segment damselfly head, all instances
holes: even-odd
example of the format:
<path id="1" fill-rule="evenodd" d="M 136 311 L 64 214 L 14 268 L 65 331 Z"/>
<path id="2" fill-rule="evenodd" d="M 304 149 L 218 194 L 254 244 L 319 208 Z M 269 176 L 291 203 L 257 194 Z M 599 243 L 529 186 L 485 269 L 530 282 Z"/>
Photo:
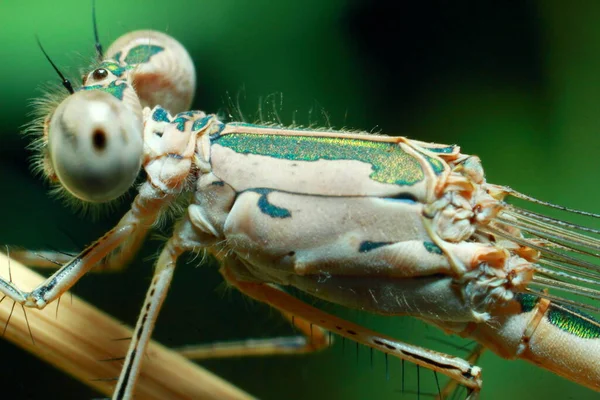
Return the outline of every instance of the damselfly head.
<path id="1" fill-rule="evenodd" d="M 124 194 L 133 184 L 141 168 L 143 148 L 142 121 L 140 117 L 115 96 L 103 90 L 81 90 L 68 97 L 59 105 L 49 121 L 47 135 L 49 160 L 57 178 L 65 189 L 74 196 L 87 202 L 107 202 Z"/>
<path id="2" fill-rule="evenodd" d="M 145 106 L 151 108 L 159 104 L 172 113 L 189 110 L 195 89 L 195 68 L 190 56 L 181 44 L 166 34 L 147 30 L 133 32 L 121 37 L 103 54 L 96 35 L 96 46 L 99 62 L 83 76 L 82 86 L 74 89 L 40 45 L 43 53 L 57 73 L 69 95 L 64 98 L 55 96 L 38 101 L 38 120 L 26 130 L 39 136 L 32 147 L 37 153 L 35 166 L 55 187 L 54 193 L 68 194 L 67 200 L 75 198 L 85 202 L 70 202 L 77 205 L 109 202 L 123 195 L 133 184 L 141 168 L 143 156 L 143 120 L 142 111 Z"/>

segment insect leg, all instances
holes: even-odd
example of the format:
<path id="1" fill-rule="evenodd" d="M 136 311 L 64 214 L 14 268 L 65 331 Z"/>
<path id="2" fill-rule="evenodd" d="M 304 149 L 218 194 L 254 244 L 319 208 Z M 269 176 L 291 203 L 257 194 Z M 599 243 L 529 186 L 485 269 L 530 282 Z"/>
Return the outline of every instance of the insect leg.
<path id="1" fill-rule="evenodd" d="M 26 307 L 42 309 L 48 304 L 58 298 L 75 284 L 81 277 L 115 250 L 128 242 L 130 238 L 135 237 L 138 230 L 147 230 L 155 220 L 161 207 L 170 198 L 166 197 L 155 197 L 139 195 L 134 201 L 130 210 L 124 216 L 116 226 L 57 271 L 45 281 L 30 292 L 23 291 L 11 282 L 0 278 L 0 292 L 14 301 Z"/>
<path id="2" fill-rule="evenodd" d="M 238 341 L 217 342 L 213 343 L 187 346 L 175 349 L 180 354 L 189 359 L 200 360 L 214 358 L 281 355 L 302 354 L 314 352 L 321 350 L 332 344 L 332 337 L 326 334 L 324 329 L 304 319 L 280 310 L 281 314 L 298 330 L 302 333 L 302 335 L 281 337 L 262 339 L 250 339 Z"/>
<path id="3" fill-rule="evenodd" d="M 224 267 L 220 270 L 226 280 L 243 293 L 254 299 L 270 305 L 280 310 L 302 318 L 335 333 L 367 346 L 434 371 L 444 374 L 463 385 L 472 391 L 469 399 L 476 399 L 481 386 L 481 369 L 459 358 L 440 353 L 402 342 L 324 312 L 307 304 L 284 292 L 280 289 L 268 284 L 252 282 L 244 282 L 237 279 L 234 272 L 236 268 L 235 264 L 240 262 L 237 258 L 230 256 L 223 260 Z"/>
<path id="4" fill-rule="evenodd" d="M 131 399 L 139 373 L 140 365 L 153 330 L 155 322 L 170 285 L 177 259 L 179 255 L 185 251 L 172 237 L 166 244 L 161 253 L 157 262 L 152 281 L 150 286 L 134 331 L 126 358 L 117 385 L 113 394 L 113 399 Z"/>
<path id="5" fill-rule="evenodd" d="M 55 251 L 48 251 L 44 250 L 40 251 L 27 250 L 23 249 L 19 250 L 14 249 L 10 249 L 10 252 L 3 252 L 13 260 L 30 267 L 53 269 L 57 269 L 71 261 L 74 257 L 66 253 Z"/>
<path id="6" fill-rule="evenodd" d="M 450 396 L 457 388 L 458 383 L 454 380 L 450 380 L 444 387 L 435 400 L 443 400 L 451 397 Z M 466 359 L 470 363 L 475 364 L 479 359 L 485 350 L 485 347 L 479 344 L 477 344 Z"/>
<path id="7" fill-rule="evenodd" d="M 138 251 L 145 238 L 148 231 L 148 226 L 139 226 L 126 240 L 118 246 L 118 251 L 113 251 L 96 264 L 90 272 L 119 272 L 126 268 L 129 262 Z M 10 249 L 10 257 L 27 266 L 38 268 L 57 269 L 71 261 L 74 257 L 64 252 L 43 250 L 39 251 L 29 250 L 14 250 Z"/>
<path id="8" fill-rule="evenodd" d="M 3 338 L 28 351 L 33 355 L 63 371 L 88 386 L 107 396 L 113 392 L 115 382 L 112 378 L 118 375 L 121 370 L 122 359 L 117 358 L 126 352 L 127 345 L 126 341 L 114 339 L 132 337 L 132 329 L 74 295 L 68 301 L 64 301 L 57 316 L 53 306 L 25 314 L 16 307 L 12 313 L 12 302 L 4 301 L 0 303 L 0 329 L 4 330 Z M 150 355 L 143 366 L 143 378 L 139 383 L 136 393 L 139 399 L 157 400 L 167 399 L 252 400 L 252 397 L 205 370 L 198 365 L 185 359 L 170 349 L 156 342 L 151 342 L 147 348 Z M 33 287 L 45 278 L 15 261 L 0 254 L 0 269 L 5 270 L 10 268 L 13 280 L 29 287 Z M 4 379 L 4 391 L 10 391 L 11 387 L 20 383 Z M 34 343 L 29 335 L 29 325 L 35 339 Z M 10 360 L 4 353 L 4 361 Z"/>
<path id="9" fill-rule="evenodd" d="M 184 252 L 192 250 L 199 250 L 207 246 L 198 235 L 198 230 L 186 216 L 181 222 L 176 225 L 174 232 L 163 248 L 157 261 L 152 280 L 135 327 L 121 373 L 112 398 L 122 400 L 132 398 L 137 380 L 139 376 L 141 363 L 151 338 L 155 323 L 169 288 L 171 282 L 178 257 Z M 204 237 L 210 238 L 210 235 Z"/>

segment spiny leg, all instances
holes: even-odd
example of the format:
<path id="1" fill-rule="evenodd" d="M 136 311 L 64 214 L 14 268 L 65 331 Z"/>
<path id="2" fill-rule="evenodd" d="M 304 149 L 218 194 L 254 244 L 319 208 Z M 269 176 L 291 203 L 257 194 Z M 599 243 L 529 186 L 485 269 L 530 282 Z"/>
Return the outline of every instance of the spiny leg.
<path id="1" fill-rule="evenodd" d="M 42 360 L 67 373 L 84 384 L 93 388 L 108 397 L 113 393 L 115 382 L 113 378 L 119 374 L 122 362 L 105 362 L 99 361 L 125 353 L 128 343 L 113 338 L 131 337 L 133 329 L 73 295 L 73 299 L 65 304 L 58 319 L 50 307 L 27 314 L 36 339 L 35 345 L 29 338 L 29 330 L 24 315 L 16 309 L 4 338 Z M 148 348 L 148 353 L 152 355 L 151 359 L 146 357 L 142 372 L 143 378 L 138 384 L 136 393 L 137 399 L 170 399 L 253 400 L 251 396 L 244 393 L 193 363 L 185 360 L 167 347 L 152 341 Z M 46 279 L 20 263 L 0 254 L 0 270 L 7 270 L 9 262 L 13 280 L 28 287 L 32 287 Z M 0 303 L 0 328 L 6 324 L 13 304 Z M 3 376 L 3 398 L 8 400 L 10 391 L 15 384 L 20 386 L 20 381 L 11 382 Z M 4 362 L 11 362 L 6 353 L 2 355 Z M 53 397 L 51 393 L 46 397 Z"/>
<path id="2" fill-rule="evenodd" d="M 109 254 L 135 236 L 138 229 L 147 230 L 155 220 L 161 208 L 171 197 L 158 196 L 153 189 L 151 196 L 138 195 L 134 201 L 131 208 L 113 229 L 108 232 L 101 238 L 86 248 L 78 255 L 57 271 L 45 281 L 30 292 L 23 291 L 11 282 L 0 278 L 0 293 L 26 307 L 42 309 L 48 304 L 55 300 L 68 290 L 86 273 L 105 258 Z"/>
<path id="3" fill-rule="evenodd" d="M 140 313 L 122 370 L 116 387 L 113 395 L 113 399 L 128 399 L 132 398 L 136 382 L 139 375 L 141 362 L 152 333 L 157 317 L 170 285 L 178 256 L 186 250 L 174 241 L 172 237 L 166 244 L 159 257 L 151 284 L 148 290 L 147 295 Z"/>
<path id="4" fill-rule="evenodd" d="M 450 396 L 456 389 L 457 391 L 458 382 L 454 380 L 450 380 L 444 387 L 436 398 L 436 400 L 442 400 L 450 398 Z M 471 351 L 466 359 L 469 363 L 473 364 L 477 363 L 479 359 L 485 350 L 485 348 L 481 344 L 477 344 L 472 351 Z"/>
<path id="5" fill-rule="evenodd" d="M 44 250 L 40 251 L 27 250 L 23 249 L 10 249 L 10 258 L 24 265 L 35 268 L 58 269 L 72 260 L 76 256 L 71 254 L 55 251 L 48 251 Z M 3 252 L 8 256 L 9 252 Z"/>
<path id="6" fill-rule="evenodd" d="M 280 310 L 302 318 L 335 333 L 367 346 L 434 371 L 444 374 L 470 390 L 469 400 L 476 399 L 481 388 L 481 369 L 459 358 L 405 343 L 329 314 L 313 307 L 269 284 L 250 282 L 243 282 L 237 279 L 232 271 L 238 269 L 233 265 L 242 261 L 230 256 L 222 260 L 224 267 L 220 270 L 226 280 L 243 293 L 254 299 L 270 305 Z"/>
<path id="7" fill-rule="evenodd" d="M 331 345 L 332 341 L 331 336 L 327 336 L 324 329 L 311 323 L 303 318 L 297 317 L 284 311 L 279 310 L 284 317 L 298 330 L 303 334 L 301 335 L 259 339 L 251 339 L 236 341 L 217 342 L 208 344 L 192 345 L 173 349 L 188 359 L 200 360 L 216 358 L 283 355 L 302 354 L 314 352 L 321 350 Z"/>
<path id="8" fill-rule="evenodd" d="M 149 226 L 139 226 L 118 246 L 118 250 L 110 252 L 92 268 L 90 272 L 100 273 L 101 272 L 119 272 L 126 268 L 141 246 L 147 234 Z M 19 249 L 11 249 L 10 254 L 11 258 L 29 267 L 51 269 L 57 269 L 73 260 L 74 256 L 65 252 L 44 250 L 38 251 Z"/>
<path id="9" fill-rule="evenodd" d="M 137 380 L 139 376 L 141 363 L 152 334 L 157 318 L 170 286 L 178 257 L 186 251 L 205 248 L 205 244 L 198 241 L 197 232 L 186 216 L 175 227 L 173 234 L 167 242 L 159 255 L 150 285 L 134 330 L 121 373 L 112 398 L 120 400 L 132 399 Z"/>

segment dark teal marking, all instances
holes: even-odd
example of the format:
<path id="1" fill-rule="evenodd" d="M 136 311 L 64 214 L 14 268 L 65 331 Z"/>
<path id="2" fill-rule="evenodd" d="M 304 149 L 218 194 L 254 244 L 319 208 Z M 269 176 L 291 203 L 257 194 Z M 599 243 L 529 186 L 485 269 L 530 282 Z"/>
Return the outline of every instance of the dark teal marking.
<path id="1" fill-rule="evenodd" d="M 149 62 L 150 58 L 155 55 L 165 50 L 165 48 L 160 46 L 152 45 L 139 45 L 130 49 L 125 58 L 123 62 L 130 65 L 135 64 L 145 63 Z"/>
<path id="2" fill-rule="evenodd" d="M 600 338 L 600 321 L 589 315 L 582 312 L 576 308 L 564 305 L 558 306 L 551 304 L 548 309 L 545 317 L 551 324 L 568 333 L 583 339 L 596 339 Z M 520 303 L 523 312 L 529 312 L 533 311 L 539 300 L 538 296 L 531 294 L 518 293 L 514 298 Z"/>
<path id="3" fill-rule="evenodd" d="M 176 124 L 176 129 L 182 132 L 184 131 L 184 127 L 185 123 L 191 120 L 199 114 L 202 113 L 199 111 L 185 111 L 187 112 L 182 112 L 176 115 L 174 119 L 173 118 L 172 123 Z M 192 129 L 195 130 L 196 123 L 195 122 L 204 120 L 206 118 L 202 118 L 202 119 L 195 121 L 193 125 L 192 124 Z"/>
<path id="4" fill-rule="evenodd" d="M 207 116 L 203 118 L 195 121 L 194 122 L 192 126 L 192 131 L 198 131 L 204 128 L 214 117 L 212 116 Z"/>
<path id="5" fill-rule="evenodd" d="M 378 242 L 368 241 L 364 241 L 360 243 L 359 249 L 359 253 L 366 253 L 381 247 L 392 244 L 392 242 Z"/>
<path id="6" fill-rule="evenodd" d="M 532 311 L 538 302 L 540 298 L 534 295 L 525 293 L 517 293 L 515 297 L 515 299 L 520 303 L 523 312 L 528 312 Z"/>
<path id="7" fill-rule="evenodd" d="M 212 124 L 213 128 L 214 131 L 209 133 L 209 137 L 211 141 L 213 141 L 221 137 L 222 136 L 220 136 L 223 130 L 225 129 L 226 125 L 217 119 L 215 119 L 215 123 Z"/>
<path id="8" fill-rule="evenodd" d="M 210 184 L 215 186 L 219 186 L 223 187 L 225 185 L 224 181 L 214 181 Z"/>
<path id="9" fill-rule="evenodd" d="M 439 255 L 443 255 L 443 252 L 439 246 L 432 242 L 427 242 L 426 240 L 423 244 L 426 250 L 430 253 Z"/>
<path id="10" fill-rule="evenodd" d="M 122 62 L 120 58 L 121 58 L 122 54 L 122 52 L 120 51 L 116 53 L 115 52 L 114 59 L 119 63 L 121 63 Z"/>
<path id="11" fill-rule="evenodd" d="M 260 188 L 247 190 L 257 193 L 261 195 L 258 201 L 258 206 L 262 213 L 274 218 L 291 218 L 291 212 L 284 208 L 278 207 L 270 203 L 267 196 L 273 191 L 272 189 Z"/>
<path id="12" fill-rule="evenodd" d="M 399 145 L 395 143 L 381 142 L 340 137 L 313 136 L 296 136 L 261 134 L 234 133 L 221 136 L 211 137 L 212 142 L 231 149 L 237 153 L 269 156 L 275 158 L 297 161 L 342 160 L 354 160 L 370 164 L 373 172 L 369 175 L 373 180 L 384 183 L 408 186 L 421 182 L 424 178 L 424 173 L 417 159 L 403 151 Z"/>
<path id="13" fill-rule="evenodd" d="M 168 113 L 165 109 L 161 108 L 156 108 L 152 115 L 152 119 L 157 122 L 170 122 L 169 118 L 168 117 Z"/>
<path id="14" fill-rule="evenodd" d="M 182 132 L 184 131 L 184 126 L 187 121 L 189 121 L 189 119 L 185 116 L 177 116 L 177 117 L 173 119 L 172 123 L 176 125 L 176 129 Z"/>
<path id="15" fill-rule="evenodd" d="M 452 154 L 455 150 L 456 146 L 452 145 L 451 145 L 444 147 L 430 147 L 423 145 L 420 144 L 421 146 L 429 151 L 436 153 L 447 154 Z"/>
<path id="16" fill-rule="evenodd" d="M 421 152 L 419 152 L 427 161 L 430 165 L 434 171 L 435 175 L 439 176 L 444 170 L 444 163 L 440 160 L 436 158 L 431 157 Z"/>
<path id="17" fill-rule="evenodd" d="M 388 200 L 402 202 L 404 202 L 410 204 L 415 204 L 417 201 L 416 197 L 411 194 L 405 193 L 399 193 L 399 194 L 387 197 L 381 199 Z"/>
<path id="18" fill-rule="evenodd" d="M 124 95 L 124 91 L 127 89 L 128 85 L 124 82 L 117 84 L 116 81 L 112 81 L 109 85 L 106 86 L 100 85 L 84 86 L 79 89 L 82 90 L 100 90 L 108 93 L 120 100 L 123 100 Z"/>

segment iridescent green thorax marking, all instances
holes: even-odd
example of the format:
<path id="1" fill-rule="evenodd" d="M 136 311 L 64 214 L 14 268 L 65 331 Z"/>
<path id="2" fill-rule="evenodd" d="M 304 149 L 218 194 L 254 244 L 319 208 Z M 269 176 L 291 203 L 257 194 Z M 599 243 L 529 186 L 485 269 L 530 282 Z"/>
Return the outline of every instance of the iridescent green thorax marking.
<path id="1" fill-rule="evenodd" d="M 558 307 L 554 305 L 550 305 L 546 314 L 547 320 L 553 325 L 566 332 L 584 339 L 595 339 L 600 338 L 600 322 L 591 316 L 584 313 L 572 307 L 566 306 L 562 306 Z M 529 312 L 533 310 L 539 301 L 539 297 L 531 294 L 518 293 L 515 298 L 521 305 L 523 312 Z"/>
<path id="2" fill-rule="evenodd" d="M 276 206 L 270 203 L 268 199 L 268 195 L 274 191 L 271 189 L 261 188 L 247 190 L 253 192 L 260 194 L 260 196 L 257 204 L 261 212 L 273 218 L 278 218 L 282 219 L 291 217 L 291 212 L 287 209 Z"/>
<path id="3" fill-rule="evenodd" d="M 562 330 L 584 339 L 595 339 L 600 338 L 600 322 L 596 320 L 592 317 L 581 312 L 571 307 L 561 306 L 569 311 L 551 305 L 548 310 L 547 317 L 550 322 Z"/>
<path id="4" fill-rule="evenodd" d="M 439 255 L 443 255 L 443 252 L 439 246 L 432 242 L 428 242 L 426 240 L 423 244 L 427 252 L 428 251 L 430 253 Z"/>
<path id="5" fill-rule="evenodd" d="M 123 61 L 125 63 L 130 65 L 133 64 L 148 63 L 151 57 L 165 50 L 165 48 L 160 46 L 154 45 L 139 45 L 130 49 L 127 54 Z"/>
<path id="6" fill-rule="evenodd" d="M 102 85 L 98 85 L 84 86 L 79 89 L 82 90 L 99 90 L 104 91 L 112 95 L 118 99 L 123 101 L 124 93 L 128 86 L 125 82 L 116 83 L 116 81 L 112 81 L 109 85 L 104 86 Z"/>
<path id="7" fill-rule="evenodd" d="M 213 138 L 213 143 L 229 148 L 238 153 L 245 154 L 263 155 L 275 158 L 297 161 L 336 160 L 355 160 L 370 164 L 373 171 L 370 176 L 374 180 L 379 182 L 404 186 L 414 185 L 424 179 L 424 173 L 417 159 L 403 151 L 398 144 L 340 137 L 292 136 L 260 134 L 233 133 Z"/>

